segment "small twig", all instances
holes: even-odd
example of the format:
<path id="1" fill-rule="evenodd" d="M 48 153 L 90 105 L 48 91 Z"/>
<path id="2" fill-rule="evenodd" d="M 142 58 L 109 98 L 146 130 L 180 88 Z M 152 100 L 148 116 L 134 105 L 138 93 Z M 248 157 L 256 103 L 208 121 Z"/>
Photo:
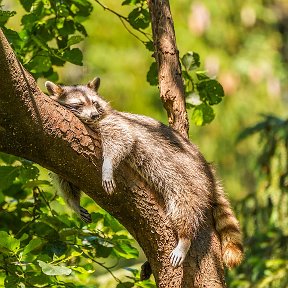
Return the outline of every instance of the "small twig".
<path id="1" fill-rule="evenodd" d="M 131 25 L 129 21 L 128 17 L 126 17 L 122 15 L 117 12 L 106 6 L 100 2 L 98 1 L 100 0 L 95 0 L 96 3 L 100 5 L 103 9 L 108 11 L 113 14 L 117 16 L 123 25 L 126 30 L 138 40 L 143 44 L 147 43 L 140 38 L 127 27 L 126 23 L 129 23 L 127 24 Z M 152 41 L 150 37 L 149 38 L 149 34 L 139 29 L 133 28 L 140 33 L 150 41 Z"/>

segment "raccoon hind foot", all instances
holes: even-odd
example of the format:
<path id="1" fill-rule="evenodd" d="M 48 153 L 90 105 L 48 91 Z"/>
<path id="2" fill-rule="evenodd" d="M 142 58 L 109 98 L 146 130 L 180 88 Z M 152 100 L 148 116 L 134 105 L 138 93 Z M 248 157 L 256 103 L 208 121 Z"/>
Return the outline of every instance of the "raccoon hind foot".
<path id="1" fill-rule="evenodd" d="M 80 206 L 79 213 L 80 211 L 80 216 L 81 220 L 87 223 L 91 223 L 92 221 L 91 214 L 84 208 Z"/>
<path id="2" fill-rule="evenodd" d="M 191 243 L 191 240 L 184 238 L 180 238 L 178 243 L 175 249 L 171 252 L 170 257 L 170 261 L 173 267 L 176 267 L 182 264 L 190 247 Z"/>

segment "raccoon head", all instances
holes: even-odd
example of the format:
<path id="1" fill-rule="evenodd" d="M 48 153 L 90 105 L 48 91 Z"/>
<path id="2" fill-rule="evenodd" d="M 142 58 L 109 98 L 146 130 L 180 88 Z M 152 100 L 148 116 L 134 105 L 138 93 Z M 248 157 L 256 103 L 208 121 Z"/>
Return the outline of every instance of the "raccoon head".
<path id="1" fill-rule="evenodd" d="M 45 85 L 52 99 L 56 101 L 71 111 L 83 122 L 87 124 L 91 124 L 95 123 L 103 118 L 109 111 L 111 109 L 108 103 L 101 98 L 97 93 L 100 85 L 100 78 L 96 77 L 86 85 L 67 86 L 57 85 L 52 82 L 48 81 L 45 82 Z"/>

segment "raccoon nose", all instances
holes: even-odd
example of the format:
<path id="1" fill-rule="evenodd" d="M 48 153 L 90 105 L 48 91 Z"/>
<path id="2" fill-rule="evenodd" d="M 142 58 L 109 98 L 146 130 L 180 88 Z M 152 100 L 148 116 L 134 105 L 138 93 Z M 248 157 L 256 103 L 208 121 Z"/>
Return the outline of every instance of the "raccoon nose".
<path id="1" fill-rule="evenodd" d="M 96 120 L 98 116 L 98 113 L 94 112 L 92 112 L 90 116 L 90 117 L 92 120 Z"/>

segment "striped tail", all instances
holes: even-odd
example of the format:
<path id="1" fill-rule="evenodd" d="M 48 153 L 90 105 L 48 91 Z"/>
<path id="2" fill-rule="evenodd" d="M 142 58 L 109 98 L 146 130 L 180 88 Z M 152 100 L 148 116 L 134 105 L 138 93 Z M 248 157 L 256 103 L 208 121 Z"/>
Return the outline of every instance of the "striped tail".
<path id="1" fill-rule="evenodd" d="M 215 224 L 216 229 L 220 236 L 221 242 L 223 262 L 230 269 L 240 264 L 243 258 L 243 246 L 242 237 L 240 229 L 238 220 L 236 218 L 229 202 L 225 195 L 222 185 L 219 181 L 215 180 L 216 182 L 215 201 L 215 205 L 213 208 L 213 213 Z"/>

